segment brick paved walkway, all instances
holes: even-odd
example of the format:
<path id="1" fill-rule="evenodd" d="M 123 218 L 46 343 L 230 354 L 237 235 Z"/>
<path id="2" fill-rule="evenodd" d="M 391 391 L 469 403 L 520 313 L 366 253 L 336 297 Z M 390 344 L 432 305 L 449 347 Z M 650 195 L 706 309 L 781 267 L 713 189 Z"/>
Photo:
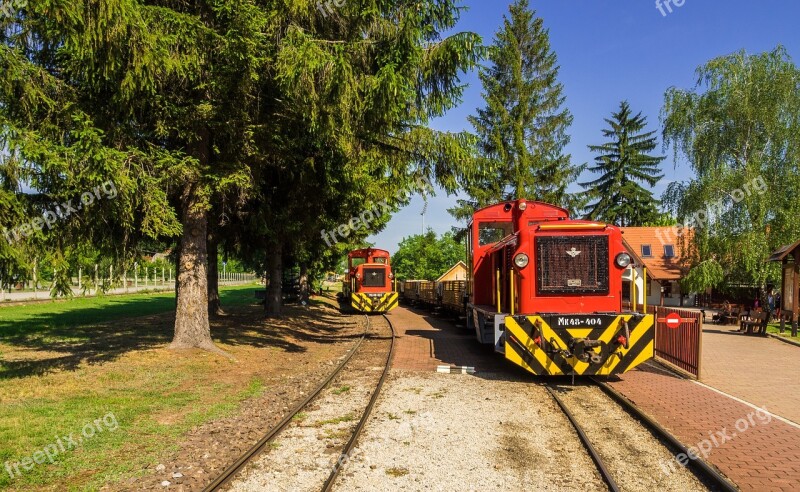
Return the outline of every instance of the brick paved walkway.
<path id="1" fill-rule="evenodd" d="M 678 378 L 646 367 L 622 376 L 611 385 L 630 399 L 688 446 L 698 445 L 705 440 L 711 444 L 711 450 L 705 461 L 714 465 L 745 491 L 800 491 L 800 429 L 761 412 L 756 412 L 753 408 L 691 381 Z M 714 445 L 711 436 L 717 439 L 718 445 Z"/>
<path id="2" fill-rule="evenodd" d="M 463 328 L 457 328 L 450 319 L 435 316 L 428 312 L 399 307 L 389 314 L 398 336 L 393 367 L 397 369 L 420 371 L 435 371 L 437 366 L 442 365 L 475 367 L 477 371 L 495 370 L 502 367 L 502 358 L 495 357 L 490 347 L 481 346 L 475 339 L 473 333 Z"/>
<path id="3" fill-rule="evenodd" d="M 775 413 L 800 425 L 800 348 L 774 339 L 741 335 L 735 332 L 736 327 L 706 325 L 703 337 L 703 353 L 701 381 L 708 385 Z"/>

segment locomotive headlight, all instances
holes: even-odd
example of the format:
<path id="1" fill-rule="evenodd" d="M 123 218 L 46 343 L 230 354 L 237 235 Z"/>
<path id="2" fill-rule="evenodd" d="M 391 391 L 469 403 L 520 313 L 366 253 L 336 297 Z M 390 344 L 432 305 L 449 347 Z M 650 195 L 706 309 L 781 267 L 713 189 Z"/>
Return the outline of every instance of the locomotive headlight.
<path id="1" fill-rule="evenodd" d="M 616 264 L 621 268 L 626 268 L 631 264 L 632 260 L 630 255 L 626 253 L 621 253 L 617 255 L 616 260 Z"/>
<path id="2" fill-rule="evenodd" d="M 521 201 L 519 204 L 519 210 L 524 211 L 527 209 L 527 205 L 528 206 L 526 201 Z"/>
<path id="3" fill-rule="evenodd" d="M 529 263 L 529 257 L 524 253 L 519 253 L 521 254 L 517 254 L 514 258 L 514 263 L 517 267 L 521 269 L 526 267 Z"/>

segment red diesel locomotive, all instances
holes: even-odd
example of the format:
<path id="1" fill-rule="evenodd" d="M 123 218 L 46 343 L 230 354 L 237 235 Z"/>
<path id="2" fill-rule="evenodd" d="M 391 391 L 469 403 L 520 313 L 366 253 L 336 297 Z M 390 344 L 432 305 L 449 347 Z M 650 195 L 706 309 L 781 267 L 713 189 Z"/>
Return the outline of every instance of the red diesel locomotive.
<path id="1" fill-rule="evenodd" d="M 466 307 L 468 322 L 481 343 L 491 344 L 510 361 L 537 375 L 606 375 L 624 373 L 654 356 L 654 320 L 652 315 L 622 311 L 622 274 L 632 261 L 625 249 L 620 228 L 601 223 L 570 219 L 567 210 L 545 203 L 517 200 L 494 205 L 475 212 L 469 227 L 467 248 L 471 267 L 471 278 L 468 282 L 469 300 Z"/>
<path id="2" fill-rule="evenodd" d="M 343 298 L 349 300 L 350 304 L 355 311 L 366 313 L 385 313 L 395 308 L 398 304 L 398 296 L 393 287 L 394 276 L 391 269 L 389 252 L 384 250 L 370 248 L 351 251 L 348 255 L 348 270 L 343 286 Z"/>

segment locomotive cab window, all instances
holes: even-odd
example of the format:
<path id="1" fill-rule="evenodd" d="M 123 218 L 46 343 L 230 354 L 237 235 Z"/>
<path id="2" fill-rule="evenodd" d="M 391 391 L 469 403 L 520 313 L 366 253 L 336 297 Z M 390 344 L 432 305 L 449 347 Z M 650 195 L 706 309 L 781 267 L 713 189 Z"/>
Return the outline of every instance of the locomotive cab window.
<path id="1" fill-rule="evenodd" d="M 481 222 L 479 225 L 478 237 L 480 246 L 484 246 L 496 243 L 513 233 L 513 224 L 510 222 Z"/>
<path id="2" fill-rule="evenodd" d="M 351 262 L 352 267 L 357 267 L 366 263 L 366 259 L 364 258 L 353 258 L 352 257 Z"/>
<path id="3" fill-rule="evenodd" d="M 373 263 L 378 264 L 386 264 L 386 258 L 375 258 L 373 262 Z"/>

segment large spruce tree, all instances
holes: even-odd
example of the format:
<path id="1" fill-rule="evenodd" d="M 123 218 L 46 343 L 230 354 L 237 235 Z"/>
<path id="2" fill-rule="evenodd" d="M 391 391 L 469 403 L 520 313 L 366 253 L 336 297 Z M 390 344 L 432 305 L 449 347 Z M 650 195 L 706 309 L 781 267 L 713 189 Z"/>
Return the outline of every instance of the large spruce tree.
<path id="1" fill-rule="evenodd" d="M 474 208 L 513 198 L 530 198 L 569 207 L 575 205 L 575 198 L 567 194 L 567 187 L 576 180 L 583 167 L 571 163 L 571 156 L 563 152 L 570 139 L 567 131 L 573 119 L 565 104 L 564 88 L 558 80 L 559 70 L 556 53 L 551 48 L 548 31 L 543 22 L 530 7 L 527 0 L 517 0 L 510 7 L 509 13 L 489 50 L 489 66 L 482 68 L 480 73 L 485 103 L 470 120 L 479 139 L 479 162 L 482 173 L 465 188 L 470 199 L 461 203 L 458 209 L 450 210 L 458 218 L 468 217 Z"/>
<path id="2" fill-rule="evenodd" d="M 595 159 L 595 165 L 588 170 L 600 174 L 600 178 L 581 184 L 595 200 L 587 209 L 587 218 L 625 226 L 640 226 L 659 219 L 658 203 L 649 189 L 644 188 L 641 183 L 653 188 L 663 176 L 660 166 L 665 157 L 648 155 L 657 146 L 656 131 L 644 132 L 647 123 L 646 118 L 640 113 L 633 115 L 629 103 L 623 100 L 618 111 L 613 113 L 611 118 L 605 120 L 609 127 L 603 130 L 603 136 L 610 140 L 602 145 L 590 145 L 588 149 L 599 154 Z"/>

